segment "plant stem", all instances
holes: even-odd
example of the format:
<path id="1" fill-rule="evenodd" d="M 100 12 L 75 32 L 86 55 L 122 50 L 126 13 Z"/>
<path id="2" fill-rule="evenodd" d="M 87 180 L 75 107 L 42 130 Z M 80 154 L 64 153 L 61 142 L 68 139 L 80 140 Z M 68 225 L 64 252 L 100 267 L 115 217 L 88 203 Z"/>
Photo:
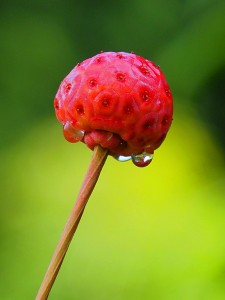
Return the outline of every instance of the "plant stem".
<path id="1" fill-rule="evenodd" d="M 92 158 L 87 172 L 82 185 L 76 201 L 70 216 L 69 217 L 55 251 L 37 295 L 35 300 L 43 300 L 47 299 L 58 273 L 71 241 L 76 230 L 86 205 L 98 179 L 107 157 L 108 152 L 104 149 L 101 146 L 97 145 L 94 150 Z"/>

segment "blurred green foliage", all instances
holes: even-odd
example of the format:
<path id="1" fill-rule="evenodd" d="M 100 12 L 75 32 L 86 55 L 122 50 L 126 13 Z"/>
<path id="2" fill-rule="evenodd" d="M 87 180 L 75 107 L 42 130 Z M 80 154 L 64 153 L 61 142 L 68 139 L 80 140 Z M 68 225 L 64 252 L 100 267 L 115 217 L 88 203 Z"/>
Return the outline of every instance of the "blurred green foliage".
<path id="1" fill-rule="evenodd" d="M 54 118 L 53 99 L 60 82 L 76 63 L 103 50 L 108 51 L 133 51 L 159 64 L 164 72 L 173 91 L 175 110 L 173 125 L 164 144 L 156 152 L 152 165 L 142 170 L 129 163 L 120 163 L 109 157 L 94 192 L 49 299 L 105 299 L 214 300 L 225 299 L 225 241 L 224 237 L 225 219 L 225 158 L 225 111 L 224 90 L 225 68 L 225 2 L 208 0 L 170 1 L 133 0 L 129 1 L 35 1 L 2 0 L 0 6 L 1 60 L 1 140 L 0 144 L 1 158 L 1 251 L 0 296 L 5 300 L 34 298 L 78 191 L 90 159 L 91 153 L 82 143 L 73 145 L 63 140 L 60 126 Z"/>

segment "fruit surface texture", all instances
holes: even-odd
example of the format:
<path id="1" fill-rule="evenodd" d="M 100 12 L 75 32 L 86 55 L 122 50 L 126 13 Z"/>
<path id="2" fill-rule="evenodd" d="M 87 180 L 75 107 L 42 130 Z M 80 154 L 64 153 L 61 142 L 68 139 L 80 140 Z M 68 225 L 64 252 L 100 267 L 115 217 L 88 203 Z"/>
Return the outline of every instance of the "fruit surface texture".
<path id="1" fill-rule="evenodd" d="M 165 138 L 172 122 L 173 108 L 172 95 L 167 82 L 159 67 L 152 62 L 132 53 L 120 52 L 103 52 L 76 65 L 74 69 L 63 80 L 55 97 L 54 104 L 57 118 L 63 125 L 64 136 L 68 141 L 73 142 L 83 141 L 92 151 L 96 145 L 101 145 L 103 148 L 108 149 L 109 154 L 116 157 L 121 156 L 126 157 L 139 155 L 143 153 L 149 154 L 153 154 L 155 149 L 159 147 Z"/>

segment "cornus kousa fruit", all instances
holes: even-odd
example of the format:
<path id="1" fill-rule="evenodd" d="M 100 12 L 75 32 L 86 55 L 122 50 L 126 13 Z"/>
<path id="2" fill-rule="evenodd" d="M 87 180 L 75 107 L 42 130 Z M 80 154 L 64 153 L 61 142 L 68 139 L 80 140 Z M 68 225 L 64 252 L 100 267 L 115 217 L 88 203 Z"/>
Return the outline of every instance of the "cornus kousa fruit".
<path id="1" fill-rule="evenodd" d="M 95 186 L 108 155 L 111 155 L 120 161 L 132 160 L 134 164 L 140 167 L 146 166 L 151 162 L 154 152 L 162 143 L 171 125 L 173 109 L 171 92 L 163 74 L 152 62 L 132 53 L 118 52 L 103 52 L 78 64 L 62 82 L 56 95 L 54 102 L 57 118 L 63 125 L 64 136 L 69 141 L 74 143 L 80 141 L 84 142 L 93 152 L 92 158 L 73 209 L 69 217 L 38 292 L 36 300 L 47 299 L 58 273 L 71 241 L 79 223 L 89 198 Z"/>
<path id="2" fill-rule="evenodd" d="M 83 141 L 92 151 L 97 144 L 108 150 L 108 153 L 116 158 L 120 161 L 125 161 L 130 159 L 138 166 L 146 166 L 151 162 L 153 155 L 155 149 L 159 147 L 165 138 L 170 127 L 172 120 L 173 108 L 171 91 L 163 74 L 159 68 L 152 62 L 132 53 L 118 52 L 103 52 L 76 65 L 74 69 L 70 72 L 62 82 L 56 95 L 54 102 L 57 118 L 63 125 L 65 138 L 71 142 Z"/>

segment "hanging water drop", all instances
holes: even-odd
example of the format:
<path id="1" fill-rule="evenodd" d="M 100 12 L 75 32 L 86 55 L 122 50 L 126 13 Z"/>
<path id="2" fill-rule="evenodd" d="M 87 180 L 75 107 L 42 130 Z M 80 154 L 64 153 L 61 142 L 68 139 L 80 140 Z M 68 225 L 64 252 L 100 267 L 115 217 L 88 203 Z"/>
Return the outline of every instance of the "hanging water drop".
<path id="1" fill-rule="evenodd" d="M 132 157 L 132 161 L 136 166 L 140 167 L 144 167 L 148 166 L 151 162 L 153 158 L 153 154 L 151 154 L 143 152 L 142 154 L 137 155 L 133 155 Z"/>
<path id="2" fill-rule="evenodd" d="M 120 156 L 114 156 L 115 159 L 121 162 L 125 162 L 131 159 L 131 156 L 124 156 L 118 155 Z"/>
<path id="3" fill-rule="evenodd" d="M 64 125 L 63 130 L 64 136 L 69 142 L 74 143 L 78 142 L 82 140 L 84 136 L 84 131 L 79 129 L 75 127 L 74 126 L 71 121 L 67 121 Z"/>

